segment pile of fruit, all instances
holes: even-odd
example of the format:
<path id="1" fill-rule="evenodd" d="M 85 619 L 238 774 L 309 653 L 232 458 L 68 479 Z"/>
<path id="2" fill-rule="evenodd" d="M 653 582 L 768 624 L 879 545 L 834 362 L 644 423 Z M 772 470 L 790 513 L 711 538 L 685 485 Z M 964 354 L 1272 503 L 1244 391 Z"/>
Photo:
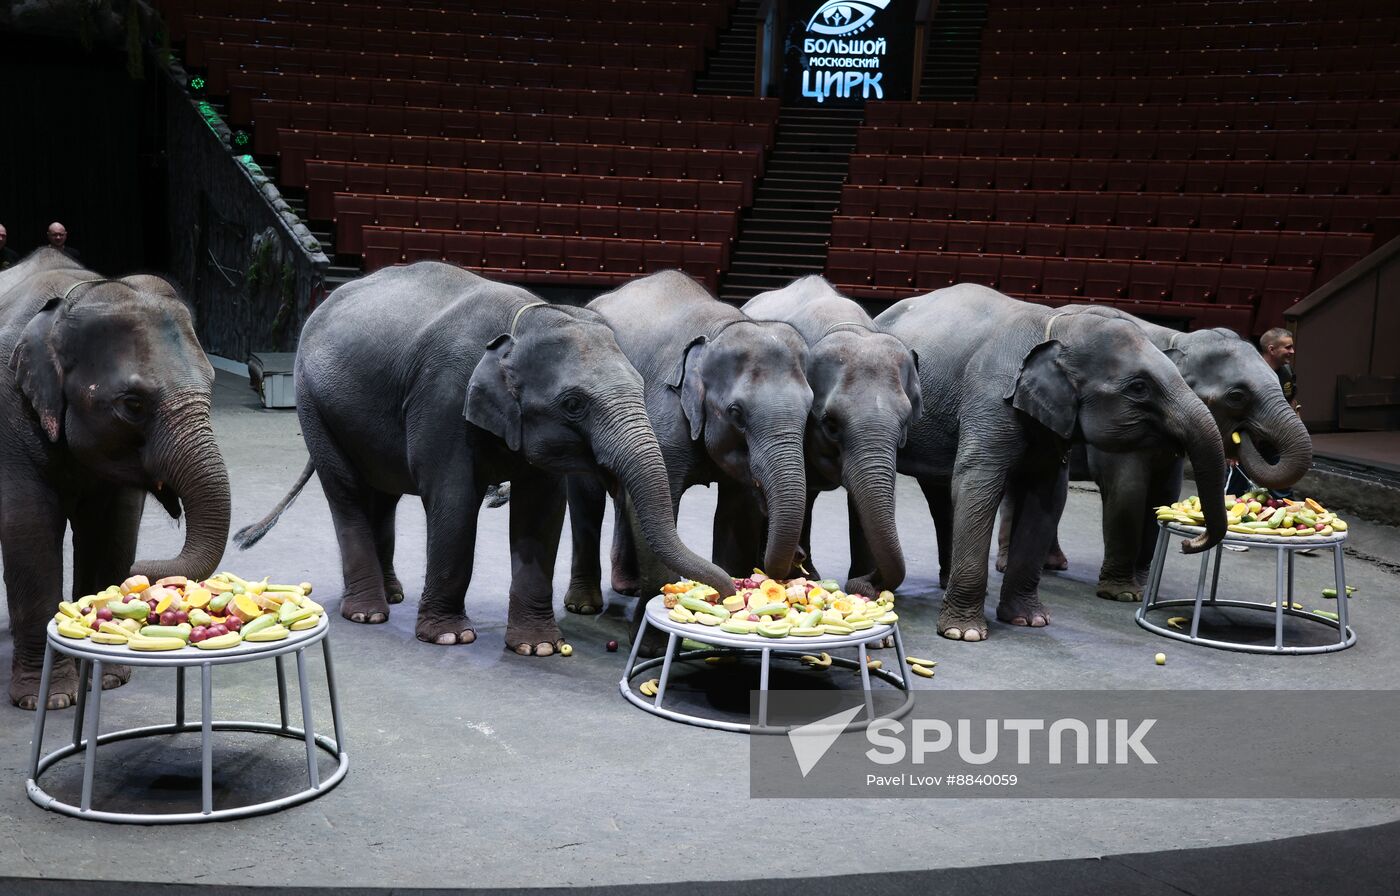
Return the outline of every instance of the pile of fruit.
<path id="1" fill-rule="evenodd" d="M 734 580 L 736 593 L 721 600 L 713 588 L 689 580 L 667 584 L 662 591 L 669 618 L 674 622 L 716 628 L 730 634 L 754 634 L 768 638 L 831 636 L 843 636 L 896 622 L 898 618 L 893 611 L 894 595 L 886 590 L 875 599 L 842 592 L 833 580 L 812 581 L 802 577 L 781 582 L 756 570 L 750 577 Z"/>
<path id="2" fill-rule="evenodd" d="M 1266 490 L 1258 489 L 1238 497 L 1225 495 L 1229 531 L 1236 534 L 1265 537 L 1294 537 L 1327 536 L 1347 531 L 1347 523 L 1312 498 L 1301 501 L 1271 498 Z M 1199 496 L 1192 496 L 1174 504 L 1156 507 L 1157 520 L 1199 527 L 1205 525 Z"/>
<path id="3" fill-rule="evenodd" d="M 167 651 L 191 646 L 206 650 L 228 649 L 244 642 L 268 642 L 286 639 L 291 632 L 315 628 L 324 613 L 323 607 L 310 599 L 312 584 L 286 585 L 271 584 L 265 579 L 253 583 L 228 572 L 221 572 L 203 581 L 193 581 L 181 576 L 167 577 L 153 584 L 144 576 L 135 576 L 75 602 L 62 602 L 54 618 L 59 634 L 70 639 L 90 639 L 97 644 L 122 645 L 137 651 Z"/>

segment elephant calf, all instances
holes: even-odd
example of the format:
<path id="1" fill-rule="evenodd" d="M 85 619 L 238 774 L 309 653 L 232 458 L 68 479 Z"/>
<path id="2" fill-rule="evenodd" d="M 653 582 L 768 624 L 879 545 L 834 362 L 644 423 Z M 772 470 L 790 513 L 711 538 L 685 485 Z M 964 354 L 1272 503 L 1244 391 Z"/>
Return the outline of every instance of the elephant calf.
<path id="1" fill-rule="evenodd" d="M 731 593 L 733 584 L 722 570 L 683 547 L 674 529 L 664 461 L 644 408 L 641 378 L 624 356 L 608 327 L 590 310 L 547 304 L 521 288 L 491 281 L 447 264 L 422 262 L 382 270 L 341 287 L 311 315 L 303 329 L 296 362 L 297 411 L 311 459 L 298 484 L 268 517 L 235 536 L 244 548 L 263 536 L 315 470 L 326 495 L 340 544 L 344 579 L 342 616 L 356 622 L 383 622 L 404 593 L 393 569 L 395 507 L 403 494 L 421 496 L 427 515 L 427 573 L 416 624 L 416 637 L 435 644 L 470 643 L 476 634 L 465 611 L 465 595 L 471 578 L 479 508 L 490 484 L 511 481 L 510 542 L 513 573 L 506 644 L 520 654 L 549 655 L 563 642 L 552 608 L 552 580 L 565 507 L 564 473 L 601 473 L 633 497 L 642 534 L 659 557 L 688 576 Z"/>
<path id="2" fill-rule="evenodd" d="M 896 588 L 904 579 L 905 563 L 895 522 L 895 454 L 905 443 L 910 428 L 923 412 L 916 355 L 894 337 L 877 331 L 872 320 L 857 303 L 841 295 L 823 278 L 813 274 L 778 290 L 758 294 L 741 308 L 752 318 L 790 323 L 808 343 L 806 374 L 815 395 L 805 437 L 808 495 L 802 547 L 809 553 L 813 503 L 820 492 L 845 486 L 853 524 L 851 530 L 852 570 L 845 590 L 875 596 L 880 590 Z"/>
<path id="3" fill-rule="evenodd" d="M 14 649 L 10 698 L 20 708 L 36 709 L 47 622 L 62 598 L 64 529 L 73 529 L 73 599 L 133 575 L 206 577 L 214 572 L 223 554 L 229 527 L 230 497 L 227 473 L 209 421 L 214 372 L 195 335 L 189 310 L 168 282 L 147 274 L 108 280 L 82 268 L 60 252 L 45 247 L 0 274 L 0 353 L 9 360 L 0 394 L 0 540 Z M 172 517 L 186 516 L 187 531 L 182 553 L 166 561 L 133 561 L 146 493 L 153 494 Z M 47 708 L 71 706 L 78 686 L 73 660 L 60 657 L 55 663 Z M 130 675 L 126 667 L 109 667 L 102 687 L 116 687 Z"/>

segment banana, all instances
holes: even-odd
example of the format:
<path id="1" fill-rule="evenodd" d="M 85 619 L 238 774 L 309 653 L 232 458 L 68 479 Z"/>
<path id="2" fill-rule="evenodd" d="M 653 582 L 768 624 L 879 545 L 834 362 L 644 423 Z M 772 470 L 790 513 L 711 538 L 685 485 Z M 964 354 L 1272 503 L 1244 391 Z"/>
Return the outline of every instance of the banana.
<path id="1" fill-rule="evenodd" d="M 91 640 L 95 643 L 110 645 L 122 645 L 127 644 L 129 639 L 124 634 L 120 635 L 115 634 L 102 630 L 92 633 Z"/>
<path id="2" fill-rule="evenodd" d="M 883 660 L 874 659 L 867 662 L 867 668 L 873 671 L 880 670 L 883 666 Z"/>
<path id="3" fill-rule="evenodd" d="M 852 625 L 844 622 L 833 623 L 827 622 L 823 622 L 819 627 L 824 634 L 836 636 L 843 636 L 851 634 L 855 631 Z"/>
<path id="4" fill-rule="evenodd" d="M 113 621 L 104 621 L 99 626 L 98 632 L 120 637 L 125 641 L 131 636 L 132 632 L 120 624 Z"/>
<path id="5" fill-rule="evenodd" d="M 788 633 L 790 636 L 799 637 L 813 637 L 823 635 L 822 629 L 818 627 L 808 626 L 793 626 Z"/>
<path id="6" fill-rule="evenodd" d="M 898 621 L 898 615 L 892 611 L 884 614 L 874 621 L 882 625 L 892 625 Z"/>
<path id="7" fill-rule="evenodd" d="M 241 643 L 243 639 L 239 632 L 230 631 L 225 634 L 197 642 L 193 645 L 204 650 L 215 650 L 231 648 Z"/>
<path id="8" fill-rule="evenodd" d="M 66 602 L 59 603 L 59 612 L 68 618 L 76 620 L 80 618 L 81 614 L 81 610 L 76 603 Z"/>
<path id="9" fill-rule="evenodd" d="M 75 620 L 68 619 L 59 623 L 57 627 L 58 633 L 64 637 L 77 640 L 87 639 L 93 634 L 93 630 L 86 625 Z"/>
<path id="10" fill-rule="evenodd" d="M 186 646 L 186 641 L 178 637 L 147 637 L 135 633 L 127 642 L 127 646 L 131 649 L 141 651 L 161 651 L 181 649 Z"/>
<path id="11" fill-rule="evenodd" d="M 917 666 L 932 667 L 937 665 L 937 661 L 935 661 L 919 657 L 911 656 L 906 656 L 905 661 L 911 666 Z"/>
<path id="12" fill-rule="evenodd" d="M 790 633 L 792 626 L 785 622 L 767 622 L 758 624 L 757 629 L 757 633 L 762 636 L 770 638 L 781 638 L 785 637 Z"/>
<path id="13" fill-rule="evenodd" d="M 853 619 L 855 620 L 848 619 L 848 623 L 854 631 L 861 631 L 871 629 L 876 624 L 874 620 L 867 618 Z"/>
<path id="14" fill-rule="evenodd" d="M 1326 610 L 1315 610 L 1313 613 L 1339 622 L 1339 614 L 1335 612 Z"/>
<path id="15" fill-rule="evenodd" d="M 651 679 L 639 685 L 639 692 L 648 697 L 654 697 L 659 689 L 659 679 Z"/>
<path id="16" fill-rule="evenodd" d="M 1182 624 L 1189 621 L 1188 617 L 1175 616 L 1168 619 L 1167 622 L 1168 626 L 1175 629 L 1182 629 Z"/>
<path id="17" fill-rule="evenodd" d="M 306 618 L 294 623 L 288 627 L 292 631 L 300 631 L 314 628 L 319 622 L 321 618 L 320 614 Z"/>
<path id="18" fill-rule="evenodd" d="M 289 637 L 289 630 L 280 624 L 277 624 L 272 626 L 258 630 L 245 636 L 242 636 L 244 640 L 252 642 L 264 642 L 281 640 Z"/>
<path id="19" fill-rule="evenodd" d="M 808 666 L 816 668 L 829 668 L 832 664 L 832 659 L 828 653 L 824 652 L 819 656 L 805 655 L 801 656 L 801 661 Z"/>
<path id="20" fill-rule="evenodd" d="M 747 620 L 731 619 L 720 622 L 719 628 L 726 633 L 737 634 L 752 634 L 757 630 L 758 623 Z"/>
<path id="21" fill-rule="evenodd" d="M 926 678 L 934 677 L 935 673 L 933 669 L 922 665 L 911 665 L 911 671 L 916 674 Z"/>
<path id="22" fill-rule="evenodd" d="M 702 599 L 688 595 L 684 595 L 678 600 L 681 606 L 697 614 L 709 614 L 721 620 L 729 618 L 730 612 L 723 607 L 708 602 Z"/>
<path id="23" fill-rule="evenodd" d="M 717 627 L 721 625 L 726 621 L 707 613 L 694 614 L 693 622 L 709 627 Z"/>

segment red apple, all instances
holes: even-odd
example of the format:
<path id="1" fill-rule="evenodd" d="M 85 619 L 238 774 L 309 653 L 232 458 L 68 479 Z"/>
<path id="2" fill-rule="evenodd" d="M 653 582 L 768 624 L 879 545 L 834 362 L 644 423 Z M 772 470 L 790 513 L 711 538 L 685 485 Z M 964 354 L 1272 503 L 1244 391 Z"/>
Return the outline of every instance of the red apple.
<path id="1" fill-rule="evenodd" d="M 167 610 L 159 615 L 160 624 L 163 626 L 174 626 L 178 624 L 175 611 Z"/>
<path id="2" fill-rule="evenodd" d="M 160 624 L 161 616 L 153 611 L 150 611 L 147 616 L 147 624 L 152 625 L 156 625 Z"/>
<path id="3" fill-rule="evenodd" d="M 228 630 L 225 624 L 216 624 L 206 628 L 206 637 L 212 638 L 227 634 Z"/>
<path id="4" fill-rule="evenodd" d="M 229 615 L 223 624 L 227 631 L 239 631 L 244 623 L 242 619 L 235 615 Z"/>
<path id="5" fill-rule="evenodd" d="M 183 610 L 176 610 L 178 611 L 173 611 L 176 619 L 176 624 L 185 623 L 189 621 L 189 616 L 187 611 Z"/>
<path id="6" fill-rule="evenodd" d="M 101 607 L 96 612 L 96 617 L 102 621 L 109 621 L 114 618 L 113 613 L 108 607 Z"/>
<path id="7" fill-rule="evenodd" d="M 606 645 L 606 650 L 609 652 L 616 652 L 618 648 L 618 642 L 615 640 L 609 640 Z"/>
<path id="8" fill-rule="evenodd" d="M 208 631 L 206 627 L 202 626 L 197 626 L 192 629 L 189 635 L 189 641 L 192 643 L 197 643 L 204 640 L 208 637 Z"/>

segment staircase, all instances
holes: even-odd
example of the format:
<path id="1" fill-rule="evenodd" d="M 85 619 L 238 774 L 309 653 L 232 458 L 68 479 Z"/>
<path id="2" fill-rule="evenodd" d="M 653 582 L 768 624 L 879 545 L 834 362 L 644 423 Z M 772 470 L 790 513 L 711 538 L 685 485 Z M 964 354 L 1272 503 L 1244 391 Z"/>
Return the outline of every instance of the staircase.
<path id="1" fill-rule="evenodd" d="M 761 292 L 785 286 L 795 278 L 824 271 L 832 217 L 837 207 L 863 111 L 825 108 L 783 107 L 780 112 L 774 150 L 756 187 L 754 204 L 742 217 L 728 273 L 722 278 L 719 295 L 722 300 L 741 303 Z"/>
<path id="2" fill-rule="evenodd" d="M 976 100 L 982 32 L 987 20 L 987 0 L 940 0 L 933 21 L 929 26 L 918 99 L 944 101 Z"/>
<path id="3" fill-rule="evenodd" d="M 759 0 L 740 0 L 735 6 L 728 25 L 717 37 L 716 50 L 710 54 L 706 71 L 696 77 L 694 92 L 698 94 L 741 96 L 753 96 L 757 53 L 757 35 Z"/>

